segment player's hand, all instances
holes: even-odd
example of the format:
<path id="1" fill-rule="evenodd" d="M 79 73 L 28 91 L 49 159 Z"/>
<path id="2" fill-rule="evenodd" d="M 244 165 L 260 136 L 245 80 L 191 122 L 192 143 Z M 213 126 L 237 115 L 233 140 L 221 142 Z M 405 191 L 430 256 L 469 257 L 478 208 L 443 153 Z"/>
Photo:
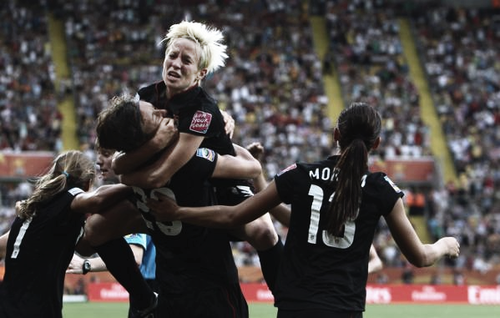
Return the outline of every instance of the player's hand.
<path id="1" fill-rule="evenodd" d="M 178 131 L 176 127 L 172 118 L 163 118 L 153 139 L 154 143 L 159 151 L 167 147 L 171 144 L 178 139 Z"/>
<path id="2" fill-rule="evenodd" d="M 260 162 L 262 158 L 264 155 L 264 148 L 260 142 L 254 142 L 245 147 L 252 155 L 252 156 Z"/>
<path id="3" fill-rule="evenodd" d="M 223 110 L 221 110 L 225 124 L 225 130 L 226 134 L 228 134 L 230 138 L 232 138 L 234 133 L 235 127 L 235 122 L 231 115 L 225 111 Z"/>
<path id="4" fill-rule="evenodd" d="M 459 256 L 460 252 L 460 245 L 456 238 L 452 237 L 443 237 L 445 238 L 441 238 L 438 242 L 443 245 L 446 251 L 445 255 L 446 255 L 452 258 L 456 258 Z"/>
<path id="5" fill-rule="evenodd" d="M 66 271 L 67 274 L 82 274 L 82 267 L 84 260 L 84 259 L 79 256 L 75 254 L 74 254 L 72 259 Z"/>
<path id="6" fill-rule="evenodd" d="M 179 207 L 174 200 L 163 194 L 157 193 L 156 195 L 157 199 L 151 198 L 146 200 L 146 204 L 151 211 L 152 215 L 154 216 L 156 220 L 161 221 L 172 221 L 176 220 L 177 211 Z"/>

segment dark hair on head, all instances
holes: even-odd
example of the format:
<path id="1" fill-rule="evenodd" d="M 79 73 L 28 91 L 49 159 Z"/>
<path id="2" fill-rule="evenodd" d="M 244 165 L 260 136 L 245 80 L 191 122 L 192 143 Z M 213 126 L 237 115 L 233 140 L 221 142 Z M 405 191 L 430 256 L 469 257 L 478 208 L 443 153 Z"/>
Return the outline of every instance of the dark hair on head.
<path id="1" fill-rule="evenodd" d="M 44 205 L 48 202 L 53 199 L 55 195 L 71 188 L 76 187 L 80 188 L 85 191 L 88 191 L 91 183 L 94 179 L 96 174 L 94 162 L 88 157 L 80 151 L 71 150 L 62 153 L 54 159 L 52 165 L 46 174 L 32 181 L 35 185 L 35 189 L 32 195 L 27 199 L 20 202 L 19 206 L 16 205 L 16 211 L 19 217 L 23 219 L 28 219 L 33 216 L 39 207 Z"/>
<path id="2" fill-rule="evenodd" d="M 328 233 L 338 236 L 342 233 L 345 223 L 350 220 L 354 220 L 357 216 L 362 194 L 361 182 L 363 177 L 368 170 L 368 154 L 379 138 L 382 124 L 380 115 L 374 108 L 365 103 L 359 102 L 355 102 L 341 112 L 339 116 L 337 125 L 338 133 L 338 140 L 341 152 L 340 157 L 335 167 L 337 175 L 335 193 L 328 216 Z"/>
<path id="3" fill-rule="evenodd" d="M 95 142 L 94 145 L 95 151 L 99 153 L 104 153 L 102 152 L 108 151 L 112 153 L 113 153 L 117 150 L 113 149 L 109 149 L 101 146 L 100 141 L 99 143 L 99 138 L 95 138 Z"/>
<path id="4" fill-rule="evenodd" d="M 97 119 L 96 131 L 100 148 L 113 149 L 120 151 L 129 151 L 137 148 L 148 140 L 151 136 L 145 134 L 143 129 L 142 118 L 138 102 L 136 99 L 128 95 L 116 96 L 111 99 L 110 105 L 101 111 Z"/>

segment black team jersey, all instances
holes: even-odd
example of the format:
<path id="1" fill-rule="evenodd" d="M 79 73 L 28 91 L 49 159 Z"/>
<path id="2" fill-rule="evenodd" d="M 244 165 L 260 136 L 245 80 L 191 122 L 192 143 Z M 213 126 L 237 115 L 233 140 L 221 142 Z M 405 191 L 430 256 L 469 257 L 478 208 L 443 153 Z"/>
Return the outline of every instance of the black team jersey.
<path id="1" fill-rule="evenodd" d="M 332 195 L 335 191 L 334 170 L 338 157 L 334 156 L 322 161 L 310 164 L 293 164 L 275 177 L 276 186 L 280 197 L 285 203 L 291 204 L 292 213 L 283 258 L 277 280 L 275 295 L 275 304 L 278 308 L 288 310 L 305 310 L 309 309 L 326 310 L 337 312 L 361 312 L 365 310 L 366 287 L 368 272 L 369 251 L 380 217 L 390 213 L 398 199 L 403 196 L 402 192 L 383 172 L 367 173 L 362 182 L 362 199 L 358 216 L 355 221 L 346 223 L 344 237 L 333 237 L 327 233 L 325 217 Z"/>
<path id="2" fill-rule="evenodd" d="M 18 217 L 13 222 L 8 239 L 5 262 L 5 274 L 3 282 L 0 286 L 0 317 L 5 318 L 50 318 L 62 317 L 62 302 L 65 273 L 73 256 L 76 243 L 83 231 L 85 215 L 71 212 L 70 206 L 75 196 L 84 191 L 78 188 L 73 188 L 68 191 L 62 192 L 49 202 L 37 210 L 35 216 L 27 220 L 23 220 Z"/>
<path id="3" fill-rule="evenodd" d="M 203 88 L 196 86 L 185 92 L 175 95 L 171 99 L 167 99 L 166 94 L 166 87 L 163 81 L 141 88 L 138 92 L 140 99 L 149 102 L 157 108 L 168 110 L 168 116 L 174 118 L 176 126 L 180 132 L 191 134 L 204 137 L 204 140 L 200 146 L 211 149 L 222 155 L 228 154 L 235 155 L 235 150 L 229 137 L 225 132 L 225 125 L 223 117 L 216 102 Z"/>
<path id="4" fill-rule="evenodd" d="M 142 88 L 138 92 L 141 100 L 149 102 L 159 109 L 166 109 L 170 117 L 174 118 L 175 123 L 180 133 L 185 133 L 205 137 L 200 146 L 211 149 L 222 155 L 235 155 L 235 150 L 229 135 L 225 133 L 225 124 L 224 119 L 216 102 L 203 88 L 196 86 L 185 92 L 174 95 L 170 100 L 166 96 L 166 87 L 164 82 L 161 81 Z M 212 179 L 211 183 L 217 187 L 217 191 L 218 203 L 222 204 L 231 205 L 239 203 L 251 194 L 247 194 L 241 191 L 233 191 L 232 187 L 241 186 L 248 188 L 249 184 L 247 180 L 221 179 Z M 238 198 L 231 197 L 231 193 L 236 193 Z"/>
<path id="5" fill-rule="evenodd" d="M 146 221 L 157 250 L 156 260 L 157 268 L 157 281 L 159 285 L 161 297 L 171 297 L 176 294 L 187 294 L 202 290 L 219 289 L 239 283 L 238 274 L 234 261 L 230 245 L 227 239 L 227 233 L 223 231 L 192 225 L 178 221 L 170 222 L 157 222 L 143 202 L 146 197 L 155 197 L 155 193 L 160 192 L 175 198 L 179 206 L 207 206 L 213 203 L 214 198 L 207 181 L 214 171 L 217 159 L 217 152 L 204 148 L 199 148 L 192 159 L 177 172 L 165 187 L 152 190 L 146 190 L 133 187 L 137 197 L 137 205 Z"/>

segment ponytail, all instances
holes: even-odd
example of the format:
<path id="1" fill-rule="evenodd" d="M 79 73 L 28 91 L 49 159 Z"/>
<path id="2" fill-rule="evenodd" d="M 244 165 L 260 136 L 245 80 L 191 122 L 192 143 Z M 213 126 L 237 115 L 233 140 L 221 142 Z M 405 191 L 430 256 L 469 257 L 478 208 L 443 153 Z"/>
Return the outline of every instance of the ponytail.
<path id="1" fill-rule="evenodd" d="M 337 175 L 336 182 L 337 184 L 332 204 L 331 204 L 329 213 L 328 232 L 336 236 L 342 236 L 344 224 L 349 220 L 354 220 L 357 216 L 360 201 L 361 201 L 361 180 L 367 169 L 366 165 L 368 153 L 365 145 L 361 139 L 356 139 L 343 151 L 335 168 Z"/>
<path id="2" fill-rule="evenodd" d="M 42 206 L 46 204 L 58 194 L 72 187 L 78 187 L 87 191 L 95 176 L 95 167 L 93 161 L 79 151 L 72 150 L 61 154 L 54 160 L 52 165 L 47 173 L 37 179 L 29 181 L 35 184 L 35 189 L 32 195 L 27 199 L 20 202 L 16 207 L 17 216 L 23 219 L 28 219 L 34 216 L 36 211 Z"/>
<path id="3" fill-rule="evenodd" d="M 49 198 L 62 191 L 66 188 L 67 177 L 62 173 L 53 178 L 49 175 L 45 175 L 36 180 L 32 180 L 35 184 L 35 189 L 32 195 L 26 200 L 21 201 L 19 207 L 19 211 L 17 211 L 18 216 L 23 219 L 28 219 L 33 216 L 36 210 Z"/>
<path id="4" fill-rule="evenodd" d="M 369 152 L 374 146 L 378 140 L 381 130 L 381 118 L 374 108 L 365 103 L 354 103 L 340 113 L 335 134 L 340 147 L 340 156 L 335 167 L 336 178 L 332 182 L 336 183 L 334 196 L 329 208 L 327 219 L 327 231 L 331 234 L 338 237 L 342 237 L 345 223 L 349 221 L 354 221 L 357 217 L 362 198 L 362 191 L 361 182 L 363 177 L 368 170 L 368 156 Z"/>

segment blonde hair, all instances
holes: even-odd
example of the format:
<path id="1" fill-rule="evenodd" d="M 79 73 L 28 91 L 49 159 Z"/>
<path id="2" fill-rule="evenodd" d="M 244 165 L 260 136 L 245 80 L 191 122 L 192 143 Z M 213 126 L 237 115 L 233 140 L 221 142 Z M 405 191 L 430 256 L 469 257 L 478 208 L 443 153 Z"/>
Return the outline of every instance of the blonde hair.
<path id="1" fill-rule="evenodd" d="M 199 69 L 203 69 L 206 68 L 209 74 L 214 72 L 225 65 L 225 60 L 228 56 L 226 53 L 227 46 L 222 43 L 224 39 L 221 31 L 213 27 L 208 26 L 202 23 L 191 21 L 183 21 L 179 23 L 172 25 L 165 37 L 160 43 L 167 42 L 166 51 L 167 53 L 172 43 L 181 38 L 189 39 L 200 45 L 201 49 L 201 54 L 199 64 Z"/>
<path id="2" fill-rule="evenodd" d="M 88 192 L 90 184 L 94 179 L 96 172 L 94 162 L 80 151 L 72 150 L 62 153 L 54 159 L 53 163 L 48 172 L 34 181 L 35 185 L 35 189 L 32 195 L 26 200 L 20 202 L 16 207 L 16 212 L 19 217 L 23 219 L 28 219 L 35 215 L 38 208 L 54 198 L 54 196 L 72 187 L 78 187 Z"/>

